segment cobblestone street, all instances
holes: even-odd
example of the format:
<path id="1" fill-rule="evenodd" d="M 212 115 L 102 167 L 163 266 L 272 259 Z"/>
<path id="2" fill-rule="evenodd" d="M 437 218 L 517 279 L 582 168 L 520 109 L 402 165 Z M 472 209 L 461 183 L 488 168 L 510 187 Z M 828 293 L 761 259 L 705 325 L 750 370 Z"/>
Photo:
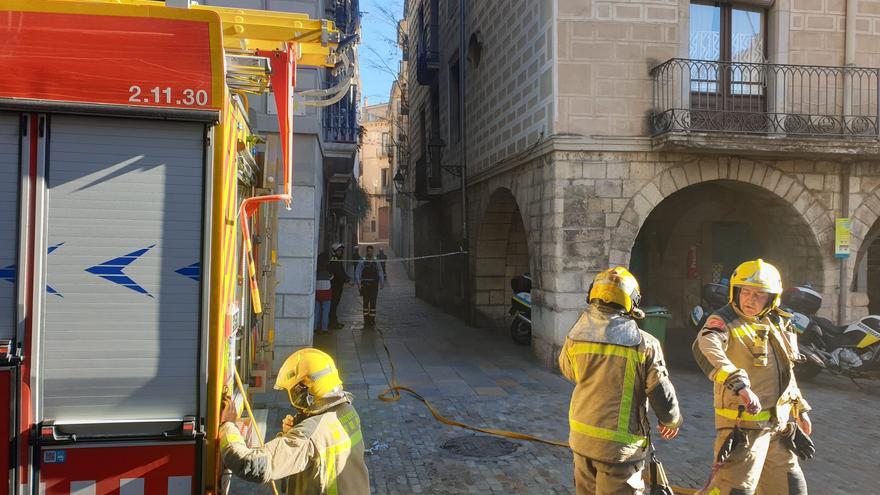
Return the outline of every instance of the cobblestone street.
<path id="1" fill-rule="evenodd" d="M 415 298 L 413 286 L 398 263 L 389 263 L 390 283 L 379 295 L 377 320 L 395 362 L 399 384 L 415 388 L 448 417 L 475 425 L 519 431 L 557 440 L 567 440 L 567 411 L 571 385 L 558 375 L 540 366 L 529 348 L 514 345 L 505 331 L 476 329 Z M 514 451 L 491 457 L 475 457 L 443 448 L 447 441 L 474 433 L 437 423 L 421 403 L 407 396 L 392 404 L 375 398 L 387 385 L 390 367 L 377 331 L 362 330 L 358 293 L 350 288 L 345 291 L 340 317 L 347 327 L 328 337 L 317 337 L 315 344 L 335 357 L 347 388 L 357 396 L 355 404 L 361 416 L 366 447 L 375 446 L 367 460 L 374 494 L 573 493 L 570 452 L 558 447 L 515 441 Z M 880 385 L 866 383 L 864 392 L 845 379 L 825 376 L 802 387 L 815 409 L 813 418 L 818 457 L 803 464 L 812 494 L 877 493 L 876 473 L 880 462 L 874 454 L 880 441 L 880 429 L 865 420 L 875 417 Z M 710 382 L 693 369 L 672 369 L 672 377 L 682 401 L 686 420 L 680 436 L 672 442 L 658 441 L 659 454 L 674 484 L 697 488 L 708 477 L 713 435 Z M 269 434 L 274 434 L 286 407 L 280 401 L 269 413 Z M 238 483 L 236 493 L 272 493 L 254 485 Z"/>

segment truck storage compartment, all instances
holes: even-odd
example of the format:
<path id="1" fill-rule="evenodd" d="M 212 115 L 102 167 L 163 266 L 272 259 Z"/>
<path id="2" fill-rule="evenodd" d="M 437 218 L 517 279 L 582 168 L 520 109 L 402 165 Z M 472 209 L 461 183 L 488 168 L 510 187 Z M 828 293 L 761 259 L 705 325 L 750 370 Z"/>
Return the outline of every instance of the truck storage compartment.
<path id="1" fill-rule="evenodd" d="M 17 377 L 13 367 L 16 361 L 16 312 L 18 217 L 20 154 L 20 114 L 11 112 L 0 112 L 0 404 L 6 404 L 0 408 L 0 457 L 0 495 L 7 495 L 10 482 L 9 478 L 12 460 L 11 453 L 16 450 L 10 445 L 13 439 L 11 424 L 17 404 L 14 381 Z"/>
<path id="2" fill-rule="evenodd" d="M 45 314 L 42 326 L 41 417 L 63 422 L 132 421 L 181 418 L 198 413 L 197 401 L 199 389 L 200 281 L 179 271 L 201 261 L 205 126 L 193 123 L 57 115 L 50 118 L 47 172 L 48 182 Z"/>
<path id="3" fill-rule="evenodd" d="M 46 494 L 65 493 L 77 482 L 89 493 L 136 493 L 165 494 L 190 493 L 199 473 L 202 384 L 201 277 L 198 269 L 203 261 L 203 218 L 206 126 L 200 123 L 61 115 L 49 117 L 46 136 L 45 207 L 36 212 L 43 220 L 43 236 L 38 235 L 38 250 L 45 258 L 39 340 L 38 407 L 40 483 Z"/>

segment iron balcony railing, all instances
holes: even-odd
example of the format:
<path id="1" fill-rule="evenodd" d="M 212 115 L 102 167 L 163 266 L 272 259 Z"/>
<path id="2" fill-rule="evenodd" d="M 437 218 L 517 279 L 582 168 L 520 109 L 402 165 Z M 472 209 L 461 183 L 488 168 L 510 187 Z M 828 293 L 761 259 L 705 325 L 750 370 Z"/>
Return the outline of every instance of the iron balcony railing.
<path id="1" fill-rule="evenodd" d="M 856 67 L 837 67 L 707 61 L 675 58 L 667 61 L 651 69 L 653 100 L 653 109 L 651 114 L 653 135 L 681 132 L 706 132 L 825 137 L 862 138 L 878 139 L 880 106 L 880 69 Z"/>
<path id="2" fill-rule="evenodd" d="M 323 109 L 322 114 L 322 121 L 324 140 L 328 142 L 347 143 L 356 143 L 358 140 L 359 125 L 357 121 L 357 106 L 355 97 L 357 88 L 353 86 L 345 96 L 339 101 Z M 328 87 L 337 84 L 337 79 L 331 75 L 328 79 Z"/>

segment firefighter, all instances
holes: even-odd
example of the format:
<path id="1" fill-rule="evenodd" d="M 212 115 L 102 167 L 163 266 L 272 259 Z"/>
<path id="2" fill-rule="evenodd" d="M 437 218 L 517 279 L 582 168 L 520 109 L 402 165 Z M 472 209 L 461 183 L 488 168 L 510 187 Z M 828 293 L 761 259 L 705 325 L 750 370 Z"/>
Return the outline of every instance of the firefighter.
<path id="1" fill-rule="evenodd" d="M 378 290 L 384 288 L 384 271 L 380 263 L 374 256 L 373 246 L 371 245 L 366 247 L 366 254 L 364 258 L 359 261 L 355 273 L 355 280 L 361 292 L 363 300 L 363 306 L 364 328 L 371 328 L 375 326 L 376 310 L 376 306 Z"/>
<path id="2" fill-rule="evenodd" d="M 577 495 L 638 494 L 644 487 L 642 476 L 650 426 L 647 415 L 648 402 L 659 420 L 658 428 L 664 440 L 676 437 L 682 421 L 677 398 L 664 363 L 663 351 L 658 340 L 638 327 L 636 320 L 645 316 L 637 306 L 640 299 L 639 285 L 633 275 L 622 266 L 599 272 L 589 290 L 588 306 L 571 329 L 559 357 L 559 365 L 563 375 L 575 384 L 569 412 L 570 433 L 569 442 L 574 454 L 574 475 Z"/>
<path id="3" fill-rule="evenodd" d="M 364 447 L 359 417 L 352 404 L 353 397 L 343 390 L 343 385 L 332 358 L 321 350 L 306 348 L 293 353 L 285 362 L 279 371 L 274 389 L 287 391 L 290 401 L 296 412 L 296 417 L 288 415 L 282 422 L 282 432 L 261 448 L 249 448 L 244 442 L 240 431 L 235 423 L 235 410 L 226 399 L 221 416 L 220 441 L 223 462 L 235 475 L 251 482 L 266 483 L 287 478 L 287 495 L 311 495 L 324 494 L 357 495 L 370 493 L 369 477 L 364 458 Z"/>
<path id="4" fill-rule="evenodd" d="M 716 459 L 726 457 L 727 461 L 716 463 L 716 471 L 705 492 L 716 495 L 761 494 L 807 494 L 806 482 L 798 462 L 798 456 L 809 459 L 814 451 L 809 436 L 813 428 L 808 413 L 810 408 L 798 388 L 793 371 L 793 362 L 798 356 L 796 337 L 783 313 L 778 308 L 782 287 L 780 274 L 773 265 L 759 259 L 739 264 L 730 281 L 729 303 L 709 317 L 694 343 L 693 350 L 696 361 L 714 384 L 715 423 L 717 432 L 715 445 Z M 717 455 L 722 449 L 726 451 L 722 457 Z"/>
<path id="5" fill-rule="evenodd" d="M 328 269 L 332 276 L 331 283 L 331 300 L 329 322 L 329 327 L 336 330 L 343 328 L 344 324 L 340 323 L 338 319 L 337 312 L 345 285 L 350 279 L 346 272 L 343 259 L 344 255 L 344 244 L 336 242 L 331 247 L 332 251 L 329 260 Z"/>

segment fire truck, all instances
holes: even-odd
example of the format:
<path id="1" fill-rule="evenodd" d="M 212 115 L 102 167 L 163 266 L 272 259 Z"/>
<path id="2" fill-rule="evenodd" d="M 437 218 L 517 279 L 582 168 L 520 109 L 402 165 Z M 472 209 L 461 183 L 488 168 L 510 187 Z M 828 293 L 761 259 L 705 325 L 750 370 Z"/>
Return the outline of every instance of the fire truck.
<path id="1" fill-rule="evenodd" d="M 139 0 L 3 0 L 0 4 L 0 279 L 0 396 L 9 400 L 0 410 L 0 462 L 0 495 L 207 494 L 219 493 L 220 466 L 217 438 L 220 396 L 234 389 L 236 372 L 249 384 L 263 387 L 272 338 L 272 317 L 261 301 L 273 301 L 276 209 L 290 205 L 292 176 L 292 106 L 296 65 L 335 67 L 340 36 L 332 22 L 303 15 Z M 278 134 L 258 136 L 248 124 L 248 96 L 265 93 L 278 110 Z"/>

